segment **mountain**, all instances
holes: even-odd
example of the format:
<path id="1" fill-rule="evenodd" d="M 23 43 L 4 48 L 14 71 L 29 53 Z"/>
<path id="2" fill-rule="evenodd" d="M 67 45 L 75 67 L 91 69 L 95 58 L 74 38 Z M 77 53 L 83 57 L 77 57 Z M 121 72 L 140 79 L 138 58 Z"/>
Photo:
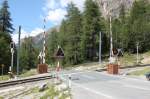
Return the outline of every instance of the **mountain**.
<path id="1" fill-rule="evenodd" d="M 39 49 L 42 49 L 43 43 L 43 37 L 44 37 L 43 33 L 40 33 L 36 36 L 32 37 L 32 40 L 35 47 Z M 59 30 L 59 26 L 54 26 L 56 27 L 51 28 L 46 31 L 46 42 L 48 38 L 49 38 L 50 34 L 53 29 Z M 24 41 L 23 39 L 22 41 Z"/>
<path id="2" fill-rule="evenodd" d="M 104 18 L 107 18 L 108 17 L 108 13 L 110 13 L 112 17 L 118 17 L 119 16 L 119 12 L 121 7 L 121 5 L 125 5 L 124 6 L 127 12 L 128 11 L 129 11 L 132 6 L 132 5 L 135 0 L 94 0 L 99 4 L 100 8 L 100 9 Z"/>

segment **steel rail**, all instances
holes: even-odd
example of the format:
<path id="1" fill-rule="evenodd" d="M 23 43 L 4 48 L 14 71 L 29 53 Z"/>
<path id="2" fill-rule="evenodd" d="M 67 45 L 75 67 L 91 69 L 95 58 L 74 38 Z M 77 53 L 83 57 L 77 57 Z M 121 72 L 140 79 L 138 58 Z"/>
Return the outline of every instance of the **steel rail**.
<path id="1" fill-rule="evenodd" d="M 5 87 L 11 86 L 19 84 L 27 83 L 39 81 L 44 80 L 50 79 L 54 78 L 52 75 L 50 76 L 45 76 L 41 77 L 29 78 L 17 80 L 9 81 L 4 82 L 0 82 L 0 88 Z"/>

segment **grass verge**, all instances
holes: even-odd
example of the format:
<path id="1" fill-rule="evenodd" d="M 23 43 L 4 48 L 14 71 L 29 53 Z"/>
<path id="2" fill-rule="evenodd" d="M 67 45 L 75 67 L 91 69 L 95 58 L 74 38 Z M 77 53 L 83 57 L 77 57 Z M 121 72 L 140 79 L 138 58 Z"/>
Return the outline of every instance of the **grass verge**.
<path id="1" fill-rule="evenodd" d="M 0 81 L 4 81 L 9 80 L 9 76 L 7 75 L 2 75 L 4 76 L 0 76 Z M 1 98 L 0 97 L 0 99 L 1 99 Z"/>
<path id="2" fill-rule="evenodd" d="M 32 76 L 37 74 L 37 73 L 36 69 L 32 69 L 28 71 L 22 71 L 24 72 L 20 75 L 19 76 L 19 77 L 23 77 L 21 78 Z M 6 81 L 10 79 L 9 76 L 10 75 L 2 75 L 4 76 L 0 76 L 0 81 Z"/>
<path id="3" fill-rule="evenodd" d="M 55 86 L 50 86 L 50 84 L 44 95 L 39 98 L 42 99 L 67 99 L 68 97 L 72 97 L 71 96 L 69 88 L 61 91 L 55 90 Z M 72 98 L 68 98 L 70 99 Z"/>
<path id="4" fill-rule="evenodd" d="M 4 98 L 0 96 L 0 99 L 4 99 Z"/>
<path id="5" fill-rule="evenodd" d="M 134 71 L 128 74 L 128 75 L 132 75 L 139 76 L 147 74 L 145 73 L 150 73 L 150 67 L 147 67 L 141 70 Z"/>
<path id="6" fill-rule="evenodd" d="M 36 69 L 32 69 L 28 71 L 23 71 L 23 73 L 19 76 L 22 77 L 27 77 L 32 76 L 37 74 L 37 73 Z"/>

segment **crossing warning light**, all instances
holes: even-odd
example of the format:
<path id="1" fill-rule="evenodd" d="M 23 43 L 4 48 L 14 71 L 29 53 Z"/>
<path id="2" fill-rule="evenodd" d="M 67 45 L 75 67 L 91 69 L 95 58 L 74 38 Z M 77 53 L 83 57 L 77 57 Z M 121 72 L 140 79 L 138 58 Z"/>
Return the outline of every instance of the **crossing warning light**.
<path id="1" fill-rule="evenodd" d="M 10 48 L 14 48 L 14 44 L 15 46 L 14 42 L 11 42 L 10 44 Z"/>

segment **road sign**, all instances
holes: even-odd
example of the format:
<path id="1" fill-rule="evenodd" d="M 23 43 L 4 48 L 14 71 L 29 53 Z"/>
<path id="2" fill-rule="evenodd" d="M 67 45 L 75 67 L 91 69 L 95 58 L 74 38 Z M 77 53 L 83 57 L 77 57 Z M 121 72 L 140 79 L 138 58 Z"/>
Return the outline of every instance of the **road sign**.
<path id="1" fill-rule="evenodd" d="M 54 55 L 55 59 L 56 57 L 57 63 L 56 69 L 57 75 L 56 79 L 57 78 L 59 81 L 59 73 L 61 70 L 60 62 L 61 64 L 60 60 L 61 62 L 62 58 L 64 58 L 64 52 L 60 46 L 58 46 L 58 48 L 55 54 Z"/>
<path id="2" fill-rule="evenodd" d="M 63 58 L 64 56 L 64 52 L 60 46 L 58 46 L 58 48 L 55 54 L 55 57 L 58 58 Z"/>

